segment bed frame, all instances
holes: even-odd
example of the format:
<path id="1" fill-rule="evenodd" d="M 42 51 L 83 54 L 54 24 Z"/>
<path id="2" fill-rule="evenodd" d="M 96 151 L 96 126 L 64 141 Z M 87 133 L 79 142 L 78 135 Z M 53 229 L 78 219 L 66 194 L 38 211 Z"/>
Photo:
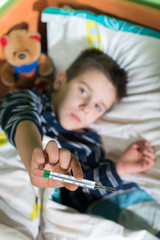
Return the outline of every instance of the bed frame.
<path id="1" fill-rule="evenodd" d="M 39 31 L 42 36 L 42 51 L 46 51 L 47 47 L 46 46 L 46 31 L 45 29 L 46 25 L 40 21 L 41 13 L 44 8 L 52 6 L 61 7 L 64 5 L 69 5 L 75 8 L 79 8 L 84 9 L 91 10 L 97 13 L 103 13 L 136 23 L 160 31 L 160 9 L 156 9 L 148 6 L 144 6 L 127 0 L 70 0 L 28 0 L 30 1 L 22 0 L 15 0 L 0 16 L 0 24 L 1 28 L 0 33 L 0 38 L 4 34 L 8 32 L 11 28 L 18 27 L 23 27 L 33 31 Z M 0 82 L 0 99 L 8 92 L 8 88 Z M 4 58 L 2 48 L 0 48 L 0 67 L 5 62 Z"/>

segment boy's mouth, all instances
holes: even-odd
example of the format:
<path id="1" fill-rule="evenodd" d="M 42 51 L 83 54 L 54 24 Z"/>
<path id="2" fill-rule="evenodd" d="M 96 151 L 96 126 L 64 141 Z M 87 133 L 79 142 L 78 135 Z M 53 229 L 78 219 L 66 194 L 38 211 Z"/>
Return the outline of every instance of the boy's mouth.
<path id="1" fill-rule="evenodd" d="M 81 122 L 80 118 L 76 115 L 72 113 L 71 112 L 71 116 L 73 120 L 77 122 Z"/>

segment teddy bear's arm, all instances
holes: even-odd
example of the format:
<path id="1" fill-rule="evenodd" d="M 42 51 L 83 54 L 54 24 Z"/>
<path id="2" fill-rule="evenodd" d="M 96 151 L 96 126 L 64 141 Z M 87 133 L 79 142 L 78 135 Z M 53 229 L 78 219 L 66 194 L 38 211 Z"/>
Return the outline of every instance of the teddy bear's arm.
<path id="1" fill-rule="evenodd" d="M 41 76 L 47 76 L 51 74 L 51 72 L 52 74 L 54 70 L 54 66 L 51 59 L 46 55 L 42 53 L 41 54 L 38 62 L 39 66 L 39 72 Z"/>
<path id="2" fill-rule="evenodd" d="M 16 81 L 14 74 L 14 69 L 10 64 L 6 62 L 1 68 L 1 80 L 5 85 L 9 86 L 13 86 Z"/>

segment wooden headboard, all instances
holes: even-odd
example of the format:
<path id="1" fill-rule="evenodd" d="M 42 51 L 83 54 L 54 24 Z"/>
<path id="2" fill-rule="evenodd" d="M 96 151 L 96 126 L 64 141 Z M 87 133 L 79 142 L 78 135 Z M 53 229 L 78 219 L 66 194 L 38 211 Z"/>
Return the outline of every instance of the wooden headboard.
<path id="1" fill-rule="evenodd" d="M 40 22 L 41 12 L 47 7 L 54 6 L 58 7 L 62 7 L 64 5 L 69 5 L 75 8 L 91 10 L 97 13 L 101 12 L 126 20 L 152 28 L 156 30 L 160 31 L 160 10 L 158 9 L 152 8 L 148 6 L 143 6 L 134 2 L 126 0 L 65 0 L 28 0 L 30 1 L 22 0 L 14 0 L 12 4 L 5 10 L 0 14 L 0 27 L 1 25 L 0 34 L 0 38 L 4 34 L 8 32 L 11 28 L 18 27 L 22 27 L 27 28 L 32 31 L 39 31 L 42 36 L 42 51 L 46 51 L 46 34 L 45 24 Z M 8 91 L 7 87 L 0 82 L 0 98 L 4 96 Z M 4 58 L 2 48 L 0 48 L 0 67 L 4 62 Z"/>

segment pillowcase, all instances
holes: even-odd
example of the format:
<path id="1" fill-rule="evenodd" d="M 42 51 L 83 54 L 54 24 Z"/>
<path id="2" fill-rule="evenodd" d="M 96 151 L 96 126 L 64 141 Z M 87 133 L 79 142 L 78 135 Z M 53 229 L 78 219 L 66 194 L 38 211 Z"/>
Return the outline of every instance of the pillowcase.
<path id="1" fill-rule="evenodd" d="M 138 140 L 144 139 L 151 142 L 156 151 L 158 159 L 156 167 L 151 170 L 154 176 L 159 179 L 160 171 L 157 167 L 160 169 L 160 85 L 160 33 L 151 29 L 140 26 L 121 20 L 102 15 L 95 15 L 94 13 L 82 10 L 76 10 L 69 8 L 46 8 L 42 14 L 42 21 L 47 23 L 47 31 L 48 53 L 54 62 L 58 72 L 65 70 L 72 63 L 82 50 L 92 47 L 102 50 L 118 62 L 119 65 L 127 71 L 128 75 L 128 83 L 127 87 L 128 97 L 123 98 L 122 101 L 106 114 L 101 122 L 92 126 L 97 130 L 102 137 L 104 148 L 107 149 L 108 156 L 110 156 L 114 159 L 131 143 Z"/>

